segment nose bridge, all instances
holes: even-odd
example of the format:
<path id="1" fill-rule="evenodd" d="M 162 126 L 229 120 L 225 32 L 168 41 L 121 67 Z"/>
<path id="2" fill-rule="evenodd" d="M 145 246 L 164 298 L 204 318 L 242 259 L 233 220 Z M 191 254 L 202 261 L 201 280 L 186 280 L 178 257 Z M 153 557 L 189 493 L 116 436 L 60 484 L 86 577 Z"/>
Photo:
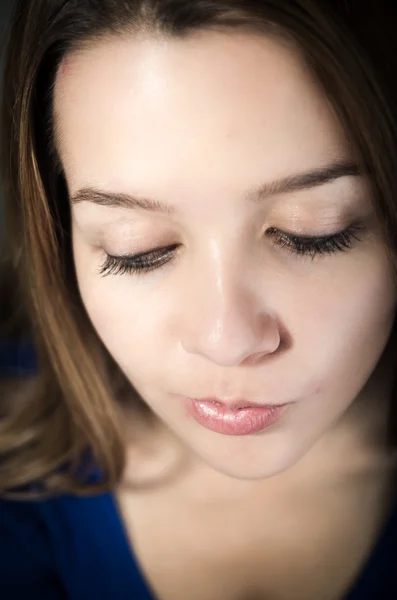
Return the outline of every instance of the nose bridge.
<path id="1" fill-rule="evenodd" d="M 248 359 L 257 359 L 262 355 L 275 351 L 280 342 L 277 323 L 266 308 L 265 300 L 255 288 L 244 262 L 229 255 L 225 256 L 214 250 L 204 263 L 191 270 L 189 292 L 183 309 L 184 321 L 182 328 L 182 345 L 186 352 L 201 355 L 214 362 L 227 366 L 237 365 Z"/>

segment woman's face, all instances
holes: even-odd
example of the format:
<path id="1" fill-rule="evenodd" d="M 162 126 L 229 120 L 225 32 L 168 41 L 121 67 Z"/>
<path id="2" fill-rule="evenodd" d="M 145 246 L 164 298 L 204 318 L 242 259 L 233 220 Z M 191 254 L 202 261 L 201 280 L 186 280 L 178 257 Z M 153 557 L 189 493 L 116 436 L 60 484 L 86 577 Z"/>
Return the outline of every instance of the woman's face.
<path id="1" fill-rule="evenodd" d="M 371 203 L 368 184 L 354 170 L 354 157 L 326 99 L 311 78 L 296 50 L 276 41 L 242 33 L 202 33 L 188 39 L 168 41 L 122 37 L 109 38 L 67 57 L 58 71 L 54 100 L 57 140 L 72 202 L 74 256 L 81 295 L 88 314 L 104 344 L 153 412 L 199 457 L 216 470 L 240 478 L 262 478 L 281 472 L 298 461 L 324 434 L 332 429 L 363 388 L 381 356 L 393 324 L 396 302 L 391 269 Z M 271 405 L 291 403 L 277 423 L 254 433 L 212 431 L 195 420 L 186 409 L 185 398 L 218 398 L 227 403 L 237 399 Z M 293 236 L 331 236 L 351 229 L 336 241 L 316 242 L 301 241 L 294 245 Z M 147 253 L 162 248 L 145 259 L 106 259 Z M 334 178 L 320 177 L 334 164 Z M 149 265 L 150 271 L 132 271 Z"/>

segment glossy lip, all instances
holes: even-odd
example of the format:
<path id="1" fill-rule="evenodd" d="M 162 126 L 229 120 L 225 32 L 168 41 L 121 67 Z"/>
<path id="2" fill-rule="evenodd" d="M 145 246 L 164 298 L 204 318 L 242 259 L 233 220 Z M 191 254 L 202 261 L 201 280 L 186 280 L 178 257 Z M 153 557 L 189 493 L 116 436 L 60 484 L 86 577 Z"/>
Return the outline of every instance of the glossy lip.
<path id="1" fill-rule="evenodd" d="M 218 405 L 234 410 L 251 407 L 266 407 L 270 408 L 282 405 L 266 404 L 258 402 L 252 402 L 246 399 L 242 398 L 238 398 L 229 401 L 220 399 L 216 397 L 205 397 L 203 398 L 193 398 L 194 401 L 203 403 L 208 404 Z"/>
<path id="2" fill-rule="evenodd" d="M 277 405 L 254 404 L 244 400 L 235 400 L 234 402 L 226 404 L 214 398 L 200 399 L 185 398 L 184 401 L 187 412 L 198 423 L 207 429 L 221 434 L 239 436 L 253 434 L 262 431 L 277 422 L 286 411 L 292 403 Z"/>

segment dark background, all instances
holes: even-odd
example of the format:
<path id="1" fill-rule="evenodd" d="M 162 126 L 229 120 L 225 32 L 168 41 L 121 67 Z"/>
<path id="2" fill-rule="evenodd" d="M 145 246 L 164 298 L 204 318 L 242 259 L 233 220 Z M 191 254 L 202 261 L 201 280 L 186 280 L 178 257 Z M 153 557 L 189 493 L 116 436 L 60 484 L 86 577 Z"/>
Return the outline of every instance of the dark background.
<path id="1" fill-rule="evenodd" d="M 3 32 L 6 26 L 14 1 L 12 0 L 1 0 L 0 5 L 0 30 L 1 36 L 3 39 Z"/>
<path id="2" fill-rule="evenodd" d="M 12 7 L 14 4 L 14 0 L 0 0 L 0 64 L 1 80 L 2 82 L 3 68 L 3 57 L 5 37 L 5 33 L 9 19 Z M 0 187 L 0 230 L 1 232 L 2 216 L 1 205 L 2 203 L 1 184 Z"/>
<path id="3" fill-rule="evenodd" d="M 5 33 L 9 19 L 12 8 L 15 2 L 14 0 L 0 0 L 0 67 L 2 70 L 3 64 L 3 56 L 5 37 Z"/>

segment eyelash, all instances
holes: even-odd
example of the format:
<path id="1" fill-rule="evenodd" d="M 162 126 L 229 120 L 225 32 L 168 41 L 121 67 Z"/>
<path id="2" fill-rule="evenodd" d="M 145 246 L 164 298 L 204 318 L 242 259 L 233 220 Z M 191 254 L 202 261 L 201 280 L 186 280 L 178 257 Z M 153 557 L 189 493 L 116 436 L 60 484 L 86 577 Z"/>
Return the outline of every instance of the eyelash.
<path id="1" fill-rule="evenodd" d="M 272 245 L 282 248 L 294 255 L 311 257 L 313 261 L 316 256 L 321 256 L 333 254 L 351 249 L 356 241 L 361 241 L 357 234 L 365 228 L 360 225 L 352 225 L 343 231 L 329 236 L 296 236 L 292 234 L 286 234 L 274 228 L 267 229 L 267 234 L 278 235 Z M 172 259 L 179 244 L 165 247 L 157 248 L 149 252 L 141 253 L 131 256 L 114 256 L 108 255 L 100 269 L 99 274 L 103 276 L 111 275 L 134 274 L 141 275 L 159 269 Z"/>

